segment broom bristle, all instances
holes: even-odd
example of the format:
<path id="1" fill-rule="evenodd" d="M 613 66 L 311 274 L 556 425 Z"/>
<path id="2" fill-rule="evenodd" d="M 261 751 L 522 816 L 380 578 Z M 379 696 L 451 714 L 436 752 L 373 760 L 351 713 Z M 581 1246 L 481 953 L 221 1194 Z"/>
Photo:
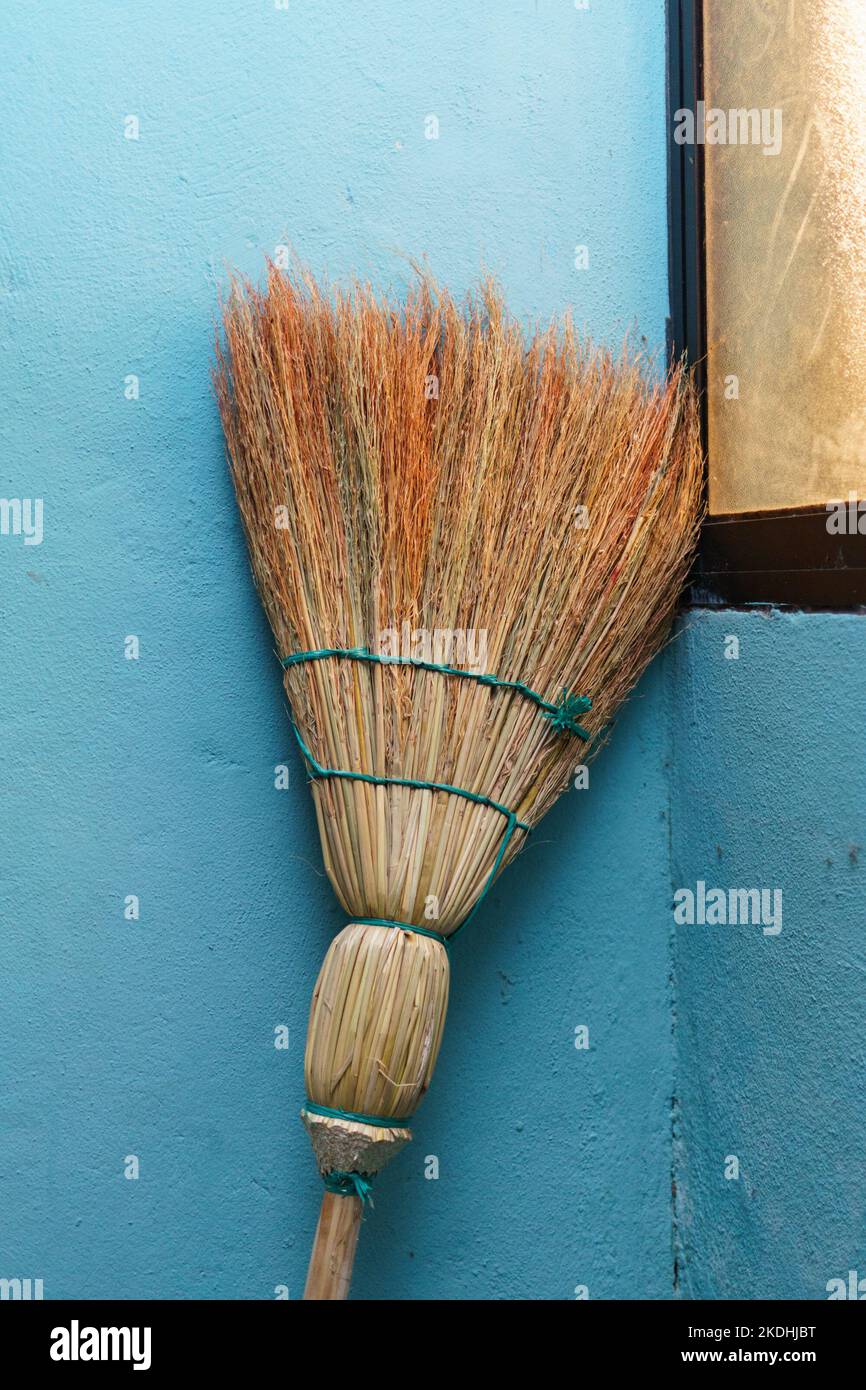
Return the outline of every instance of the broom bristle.
<path id="1" fill-rule="evenodd" d="M 526 340 L 489 283 L 462 306 L 423 276 L 399 310 L 361 286 L 334 293 L 270 267 L 266 291 L 235 283 L 225 308 L 215 379 L 237 496 L 258 587 L 281 655 L 334 648 L 400 652 L 409 633 L 413 655 L 464 669 L 470 666 L 528 686 L 553 705 L 567 692 L 593 701 L 579 721 L 596 741 L 664 638 L 692 555 L 699 520 L 702 474 L 695 400 L 687 377 L 678 366 L 662 379 L 627 349 L 618 358 L 579 339 L 568 320 Z M 519 692 L 403 665 L 385 666 L 332 657 L 291 666 L 284 681 L 300 733 L 322 767 L 449 785 L 495 800 L 531 827 L 548 809 L 588 754 L 588 744 L 560 729 Z M 414 922 L 448 936 L 465 920 L 487 885 L 508 827 L 500 811 L 453 794 L 324 778 L 312 783 L 326 869 L 348 916 Z M 429 1078 L 440 1040 L 448 964 L 438 943 L 384 928 L 358 926 L 343 932 L 323 971 L 314 1003 L 307 1078 L 312 1100 L 347 1110 L 407 1117 Z M 525 830 L 513 831 L 503 864 L 525 843 Z"/>

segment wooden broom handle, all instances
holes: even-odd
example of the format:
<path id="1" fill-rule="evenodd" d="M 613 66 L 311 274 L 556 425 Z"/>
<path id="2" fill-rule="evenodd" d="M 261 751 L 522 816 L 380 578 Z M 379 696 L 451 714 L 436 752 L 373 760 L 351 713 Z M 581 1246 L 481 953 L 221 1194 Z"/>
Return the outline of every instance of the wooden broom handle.
<path id="1" fill-rule="evenodd" d="M 323 1198 L 308 1271 L 304 1300 L 346 1300 L 348 1296 L 362 1212 L 362 1203 L 358 1197 L 325 1192 Z"/>

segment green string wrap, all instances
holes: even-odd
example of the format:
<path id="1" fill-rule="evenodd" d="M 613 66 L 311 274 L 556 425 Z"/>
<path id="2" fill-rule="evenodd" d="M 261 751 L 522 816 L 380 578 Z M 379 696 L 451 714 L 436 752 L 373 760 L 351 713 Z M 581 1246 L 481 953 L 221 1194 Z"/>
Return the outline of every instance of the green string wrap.
<path id="1" fill-rule="evenodd" d="M 507 689 L 518 693 L 536 705 L 557 732 L 568 732 L 588 741 L 591 736 L 577 721 L 577 716 L 587 712 L 593 707 L 590 697 L 569 694 L 564 688 L 561 702 L 557 705 L 544 700 L 540 695 L 522 682 L 504 680 L 493 674 L 478 673 L 410 657 L 371 653 L 366 647 L 349 649 L 326 649 L 297 653 L 282 658 L 282 666 L 286 669 L 295 664 L 334 657 L 384 665 L 407 665 L 418 669 L 472 680 L 489 687 Z"/>
<path id="2" fill-rule="evenodd" d="M 353 917 L 352 922 L 357 925 L 375 925 L 409 931 L 419 935 L 433 939 L 448 949 L 450 938 L 444 934 L 415 924 L 406 923 L 395 919 L 373 918 Z"/>
<path id="3" fill-rule="evenodd" d="M 330 1118 L 342 1119 L 381 1128 L 408 1128 L 411 1117 L 397 1118 L 374 1115 L 358 1112 L 349 1112 L 341 1109 L 329 1107 L 306 1100 L 303 1109 L 308 1112 Z"/>
<path id="4" fill-rule="evenodd" d="M 363 1205 L 372 1205 L 372 1177 L 355 1171 L 332 1170 L 323 1176 L 324 1185 L 327 1191 L 333 1194 L 341 1196 L 357 1196 Z"/>

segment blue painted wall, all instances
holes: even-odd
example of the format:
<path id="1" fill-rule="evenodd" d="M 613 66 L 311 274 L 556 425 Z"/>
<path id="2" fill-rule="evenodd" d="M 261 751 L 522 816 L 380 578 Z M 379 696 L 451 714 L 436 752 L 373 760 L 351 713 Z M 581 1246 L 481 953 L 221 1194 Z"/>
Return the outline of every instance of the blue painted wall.
<path id="1" fill-rule="evenodd" d="M 612 342 L 628 328 L 661 346 L 666 312 L 663 0 L 621 0 L 583 12 L 563 0 L 330 3 L 154 0 L 145 7 L 81 0 L 70 6 L 27 6 L 5 15 L 0 123 L 5 151 L 0 338 L 4 352 L 3 496 L 44 498 L 44 543 L 0 536 L 4 814 L 0 1132 L 0 1277 L 43 1278 L 46 1297 L 272 1297 L 278 1284 L 300 1295 L 320 1189 L 298 1116 L 307 1003 L 328 937 L 342 922 L 322 872 L 308 796 L 295 761 L 289 791 L 274 790 L 274 766 L 290 752 L 280 684 L 235 517 L 207 375 L 216 298 L 228 263 L 257 275 L 265 252 L 291 241 L 318 271 L 358 272 L 399 290 L 408 275 L 404 255 L 421 255 L 458 292 L 485 269 L 499 273 L 514 309 L 530 318 L 573 306 L 577 321 Z M 596 1297 L 671 1295 L 670 1133 L 672 1080 L 667 770 L 671 755 L 670 665 L 661 664 L 626 714 L 587 791 L 570 793 L 493 898 L 459 953 L 445 1049 L 411 1149 L 386 1173 L 359 1252 L 355 1292 L 370 1298 L 569 1298 L 581 1283 Z M 427 1153 L 440 1156 L 440 1180 L 422 1178 Z M 140 921 L 123 919 L 128 894 L 140 896 Z M 578 1024 L 590 1026 L 590 1051 L 573 1047 Z M 140 660 L 123 659 L 126 636 L 140 638 Z M 273 1047 L 278 1024 L 290 1027 L 288 1052 Z M 127 1154 L 141 1161 L 138 1181 L 123 1177 Z M 577 245 L 589 248 L 589 270 L 574 269 Z M 129 375 L 140 378 L 140 399 L 124 398 Z M 124 139 L 126 117 L 139 118 L 139 139 Z M 439 140 L 424 138 L 429 115 L 439 118 Z"/>
<path id="2" fill-rule="evenodd" d="M 578 321 L 611 341 L 631 325 L 658 346 L 666 314 L 662 4 L 644 0 L 580 12 L 558 3 L 316 5 L 252 0 L 221 10 L 201 0 L 129 8 L 94 1 L 6 16 L 0 119 L 6 156 L 0 332 L 4 353 L 3 496 L 44 498 L 44 543 L 0 535 L 3 775 L 0 1277 L 43 1278 L 47 1297 L 271 1297 L 280 1283 L 299 1296 L 320 1190 L 297 1114 L 307 1002 L 326 943 L 342 921 L 322 873 L 308 796 L 291 751 L 269 636 L 251 588 L 207 378 L 215 300 L 228 261 L 257 274 L 263 253 L 290 241 L 321 271 L 362 273 L 399 290 L 408 272 L 400 254 L 426 254 L 435 273 L 459 290 L 490 268 L 527 318 L 573 306 Z M 863 938 L 866 772 L 861 754 L 866 628 L 857 617 L 694 613 L 625 714 L 587 792 L 571 792 L 497 891 L 458 954 L 446 1045 L 411 1148 L 384 1176 L 360 1249 L 355 1293 L 372 1298 L 568 1298 L 584 1283 L 593 1297 L 826 1297 L 828 1280 L 866 1273 Z M 697 884 L 782 889 L 784 928 L 672 926 L 671 895 Z M 291 788 L 274 790 L 274 765 L 290 757 Z M 123 919 L 127 894 L 141 898 L 140 921 Z M 439 1156 L 441 1179 L 425 1181 L 423 1159 Z M 590 1051 L 573 1048 L 578 1024 L 590 1027 Z M 140 660 L 124 660 L 126 636 L 140 638 Z M 586 244 L 591 267 L 575 271 L 574 246 Z M 272 1046 L 278 1024 L 289 1025 L 289 1050 Z M 140 399 L 124 398 L 127 375 L 140 377 Z M 128 115 L 139 117 L 140 139 L 123 139 Z M 138 1181 L 123 1177 L 128 1154 L 141 1161 Z M 439 140 L 424 139 L 427 116 L 438 116 Z"/>
<path id="3" fill-rule="evenodd" d="M 828 1298 L 828 1283 L 855 1272 L 866 1281 L 866 1187 L 862 1178 L 866 1143 L 866 891 L 866 763 L 862 752 L 866 686 L 866 624 L 862 616 L 725 613 L 690 615 L 682 640 L 675 646 L 672 685 L 675 702 L 672 777 L 672 887 L 768 887 L 782 890 L 782 930 L 765 934 L 762 926 L 682 925 L 674 930 L 677 1039 L 676 1238 L 680 1290 L 689 1298 Z"/>

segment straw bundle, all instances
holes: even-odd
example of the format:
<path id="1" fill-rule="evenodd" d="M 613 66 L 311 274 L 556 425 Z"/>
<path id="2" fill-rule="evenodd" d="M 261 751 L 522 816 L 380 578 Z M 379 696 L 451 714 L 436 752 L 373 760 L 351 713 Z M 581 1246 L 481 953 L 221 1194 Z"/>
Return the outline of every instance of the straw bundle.
<path id="1" fill-rule="evenodd" d="M 490 284 L 461 307 L 423 276 L 398 311 L 364 287 L 333 293 L 270 268 L 265 291 L 236 283 L 226 305 L 215 380 L 236 492 L 258 588 L 285 665 L 285 686 L 312 783 L 325 868 L 350 922 L 330 946 L 314 992 L 306 1051 L 307 1124 L 326 1187 L 306 1297 L 345 1298 L 362 1202 L 371 1178 L 411 1137 L 408 1122 L 429 1084 L 440 1044 L 448 995 L 449 963 L 445 946 L 587 757 L 665 635 L 694 544 L 700 509 L 701 469 L 693 393 L 679 367 L 659 382 L 627 351 L 617 359 L 580 341 L 568 321 L 525 338 Z"/>

